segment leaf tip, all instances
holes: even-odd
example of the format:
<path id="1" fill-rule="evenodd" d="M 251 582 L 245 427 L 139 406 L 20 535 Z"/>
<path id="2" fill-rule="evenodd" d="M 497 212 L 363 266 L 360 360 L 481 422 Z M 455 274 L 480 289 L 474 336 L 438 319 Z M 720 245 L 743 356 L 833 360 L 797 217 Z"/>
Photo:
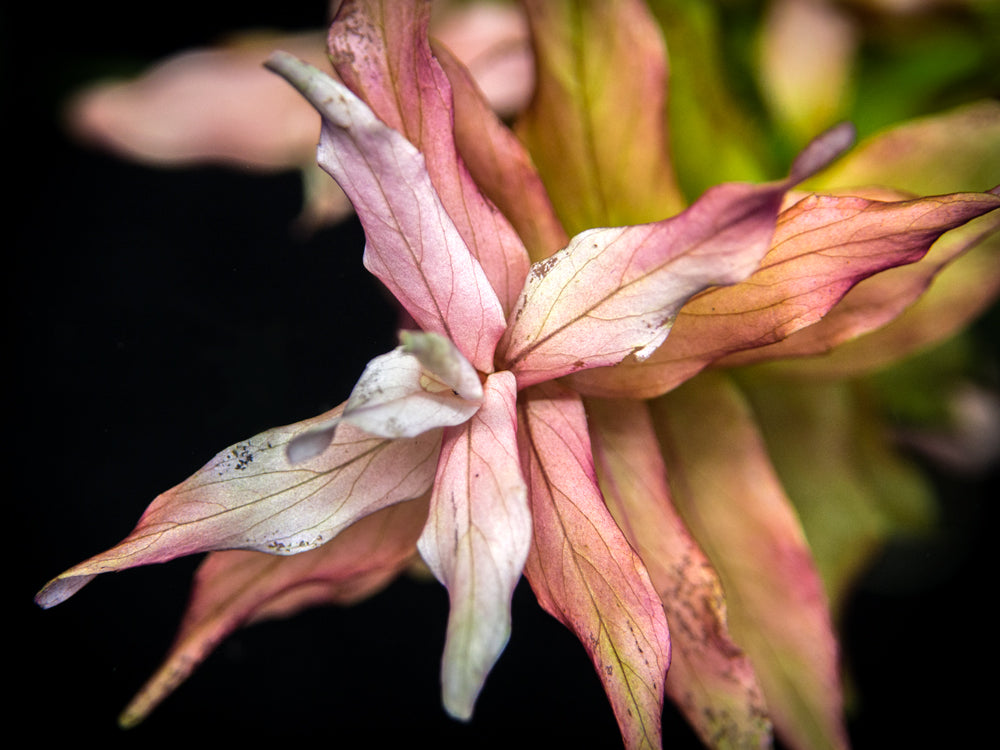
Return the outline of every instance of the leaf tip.
<path id="1" fill-rule="evenodd" d="M 854 144 L 856 136 L 856 129 L 852 122 L 843 122 L 831 128 L 814 138 L 798 155 L 793 162 L 789 175 L 789 180 L 798 183 L 828 166 L 847 151 Z"/>

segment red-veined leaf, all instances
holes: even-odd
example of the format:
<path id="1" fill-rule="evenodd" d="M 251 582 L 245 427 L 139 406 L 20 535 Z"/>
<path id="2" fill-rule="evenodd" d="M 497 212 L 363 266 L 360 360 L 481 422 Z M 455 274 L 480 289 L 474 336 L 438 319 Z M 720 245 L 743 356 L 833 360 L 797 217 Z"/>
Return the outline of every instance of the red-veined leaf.
<path id="1" fill-rule="evenodd" d="M 118 571 L 140 565 L 162 562 L 184 555 L 220 549 L 248 549 L 282 555 L 297 554 L 329 542 L 337 533 L 366 515 L 393 504 L 421 496 L 432 483 L 442 436 L 438 429 L 411 439 L 391 440 L 375 438 L 348 424 L 339 424 L 328 448 L 304 461 L 291 465 L 285 447 L 296 437 L 338 418 L 342 406 L 327 413 L 292 425 L 269 430 L 227 448 L 187 480 L 155 498 L 130 535 L 113 548 L 70 569 L 48 583 L 35 599 L 46 609 L 66 599 L 100 573 Z"/>
<path id="2" fill-rule="evenodd" d="M 855 196 L 809 195 L 782 212 L 779 217 L 772 246 L 758 270 L 743 283 L 707 291 L 683 306 L 668 341 L 645 362 L 627 361 L 613 370 L 585 373 L 574 377 L 574 386 L 591 395 L 653 397 L 672 389 L 712 363 L 742 364 L 796 354 L 793 334 L 799 330 L 802 342 L 812 341 L 812 353 L 823 351 L 846 338 L 886 322 L 923 291 L 936 269 L 933 263 L 906 271 L 894 267 L 917 262 L 943 233 L 999 206 L 1000 197 L 987 194 L 964 194 L 891 202 L 883 202 Z M 830 324 L 818 323 L 857 284 L 867 278 L 874 292 L 863 306 L 834 315 Z M 897 288 L 892 280 L 903 277 L 905 289 Z M 884 282 L 879 274 L 886 269 L 894 271 Z"/>
<path id="3" fill-rule="evenodd" d="M 351 200 L 364 227 L 367 239 L 364 259 L 366 267 L 383 282 L 423 330 L 444 334 L 480 371 L 492 372 L 494 348 L 504 329 L 504 312 L 479 262 L 472 255 L 439 198 L 429 176 L 423 155 L 402 135 L 385 124 L 349 89 L 316 69 L 284 53 L 275 53 L 266 64 L 298 88 L 323 116 L 318 155 L 319 164 L 334 177 Z"/>
<path id="4" fill-rule="evenodd" d="M 538 385 L 523 394 L 519 407 L 518 441 L 532 509 L 533 539 L 525 572 L 541 606 L 571 630 L 585 647 L 602 681 L 618 721 L 627 748 L 661 748 L 661 716 L 665 673 L 670 661 L 670 641 L 662 604 L 645 568 L 610 514 L 597 486 L 583 406 L 578 396 L 555 382 Z"/>
<path id="5" fill-rule="evenodd" d="M 452 96 L 449 80 L 430 51 L 427 32 L 431 4 L 425 0 L 346 0 L 340 7 L 330 29 L 328 44 L 333 65 L 342 81 L 363 100 L 382 121 L 405 136 L 423 154 L 430 180 L 449 216 L 474 257 L 478 259 L 505 310 L 510 310 L 527 274 L 528 257 L 523 244 L 504 216 L 482 196 L 455 149 Z"/>

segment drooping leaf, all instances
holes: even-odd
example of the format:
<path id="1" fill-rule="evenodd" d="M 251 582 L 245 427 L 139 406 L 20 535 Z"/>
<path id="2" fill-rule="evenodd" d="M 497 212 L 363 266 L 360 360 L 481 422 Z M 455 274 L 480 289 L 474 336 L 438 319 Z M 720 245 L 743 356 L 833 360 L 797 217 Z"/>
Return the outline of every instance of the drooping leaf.
<path id="1" fill-rule="evenodd" d="M 721 374 L 705 373 L 653 403 L 654 421 L 663 447 L 671 493 L 686 525 L 718 571 L 726 596 L 731 634 L 748 655 L 760 681 L 775 730 L 786 745 L 797 750 L 843 749 L 847 747 L 836 642 L 823 586 L 797 518 L 768 459 L 764 444 L 742 395 Z"/>
<path id="2" fill-rule="evenodd" d="M 539 168 L 563 225 L 572 235 L 596 226 L 615 226 L 651 222 L 676 214 L 685 205 L 673 178 L 666 135 L 665 104 L 667 76 L 666 52 L 660 31 L 645 5 L 637 0 L 534 0 L 524 3 L 531 25 L 538 72 L 535 96 L 530 107 L 516 126 Z"/>
<path id="3" fill-rule="evenodd" d="M 639 552 L 662 602 L 671 634 L 671 663 L 665 689 L 709 748 L 758 748 L 771 746 L 771 727 L 761 689 L 748 658 L 729 636 L 724 593 L 716 571 L 688 532 L 673 505 L 667 484 L 666 471 L 645 401 L 591 399 L 586 402 L 589 428 L 600 486 L 609 509 L 632 546 Z"/>
<path id="4" fill-rule="evenodd" d="M 431 3 L 427 0 L 347 0 L 341 4 L 327 37 L 331 60 L 341 80 L 367 104 L 380 120 L 406 137 L 423 154 L 430 180 L 458 233 L 483 268 L 505 311 L 511 309 L 528 270 L 528 257 L 521 240 L 504 216 L 482 196 L 455 148 L 451 83 L 431 52 L 427 35 Z"/>
<path id="5" fill-rule="evenodd" d="M 735 365 L 795 355 L 791 336 L 798 331 L 812 347 L 797 354 L 823 352 L 841 341 L 887 322 L 924 289 L 936 269 L 933 264 L 905 271 L 893 268 L 920 260 L 941 234 L 999 206 L 1000 198 L 987 193 L 954 195 L 894 202 L 876 201 L 854 196 L 809 195 L 780 214 L 771 247 L 758 270 L 743 283 L 731 287 L 712 289 L 692 300 L 681 310 L 669 340 L 645 362 L 627 361 L 615 369 L 583 374 L 574 378 L 574 385 L 588 394 L 652 397 L 667 392 L 712 363 Z M 854 286 L 867 278 L 876 290 L 863 305 L 819 323 Z M 889 268 L 904 277 L 904 284 L 893 284 L 894 275 L 875 275 Z"/>
<path id="6" fill-rule="evenodd" d="M 534 533 L 525 573 L 541 606 L 571 630 L 583 644 L 595 666 L 616 715 L 627 748 L 659 748 L 664 675 L 670 660 L 669 635 L 661 601 L 640 558 L 629 544 L 606 507 L 596 481 L 584 410 L 579 397 L 553 381 L 523 392 L 519 405 L 518 442 L 531 505 Z"/>
<path id="7" fill-rule="evenodd" d="M 377 118 L 365 103 L 339 82 L 285 53 L 275 53 L 266 64 L 292 82 L 324 117 L 318 153 L 319 164 L 335 178 L 351 200 L 364 227 L 367 240 L 364 259 L 366 267 L 383 282 L 422 329 L 447 336 L 479 371 L 492 372 L 494 347 L 504 329 L 504 312 L 480 264 L 472 255 L 439 198 L 427 172 L 424 157 L 407 139 Z"/>
<path id="8" fill-rule="evenodd" d="M 654 224 L 590 230 L 575 237 L 564 250 L 534 265 L 499 348 L 500 359 L 516 374 L 520 388 L 584 369 L 614 365 L 633 354 L 635 360 L 644 361 L 665 341 L 681 306 L 696 294 L 713 285 L 733 284 L 751 275 L 771 245 L 775 222 L 786 189 L 833 159 L 851 142 L 852 130 L 838 127 L 815 141 L 798 157 L 787 180 L 758 186 L 734 183 L 714 187 L 680 215 Z"/>
<path id="9" fill-rule="evenodd" d="M 245 625 L 274 617 L 285 617 L 310 606 L 322 604 L 351 604 L 380 590 L 405 567 L 416 551 L 415 543 L 427 516 L 427 498 L 397 504 L 374 513 L 353 524 L 325 546 L 289 558 L 248 551 L 234 550 L 211 553 L 197 570 L 191 599 L 176 639 L 166 659 L 122 713 L 119 722 L 124 728 L 138 724 L 184 681 L 226 636 Z"/>
<path id="10" fill-rule="evenodd" d="M 442 668 L 443 703 L 447 711 L 456 718 L 469 719 L 486 677 L 508 641 L 511 626 L 510 605 L 514 588 L 521 576 L 530 543 L 532 526 L 525 483 L 521 475 L 516 439 L 516 382 L 511 372 L 498 372 L 487 378 L 483 406 L 465 425 L 446 429 L 438 470 L 431 498 L 430 516 L 417 545 L 423 559 L 449 592 L 450 612 Z"/>
<path id="11" fill-rule="evenodd" d="M 71 568 L 46 585 L 35 600 L 46 609 L 66 599 L 99 574 L 169 560 L 188 554 L 223 549 L 247 549 L 281 555 L 297 554 L 327 543 L 342 530 L 365 516 L 387 506 L 421 496 L 432 484 L 441 438 L 441 431 L 431 431 L 412 439 L 390 440 L 374 438 L 348 424 L 339 425 L 328 449 L 305 461 L 291 466 L 286 455 L 286 445 L 297 436 L 337 418 L 342 406 L 327 413 L 289 426 L 274 428 L 227 448 L 187 480 L 155 498 L 130 535 L 113 548 Z"/>

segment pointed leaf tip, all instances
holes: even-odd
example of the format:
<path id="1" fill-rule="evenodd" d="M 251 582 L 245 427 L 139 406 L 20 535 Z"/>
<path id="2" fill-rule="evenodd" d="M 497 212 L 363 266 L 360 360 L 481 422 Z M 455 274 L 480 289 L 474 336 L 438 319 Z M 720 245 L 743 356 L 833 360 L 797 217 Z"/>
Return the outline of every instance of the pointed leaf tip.
<path id="1" fill-rule="evenodd" d="M 796 156 L 789 173 L 789 181 L 794 184 L 802 181 L 828 166 L 847 151 L 854 143 L 856 136 L 856 130 L 853 124 L 849 122 L 844 122 L 833 127 L 816 137 Z"/>

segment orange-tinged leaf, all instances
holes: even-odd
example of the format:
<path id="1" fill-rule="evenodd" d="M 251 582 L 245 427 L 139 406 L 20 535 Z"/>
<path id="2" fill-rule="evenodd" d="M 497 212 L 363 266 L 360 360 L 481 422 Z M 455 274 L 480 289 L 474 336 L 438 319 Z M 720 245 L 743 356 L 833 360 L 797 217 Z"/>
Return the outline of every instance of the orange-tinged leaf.
<path id="1" fill-rule="evenodd" d="M 361 518 L 384 507 L 421 496 L 432 484 L 442 434 L 438 429 L 411 439 L 390 440 L 375 438 L 346 423 L 338 426 L 328 449 L 292 466 L 286 455 L 286 445 L 296 437 L 338 417 L 342 406 L 327 413 L 292 425 L 269 430 L 227 448 L 187 480 L 155 498 L 130 535 L 113 548 L 71 568 L 46 585 L 35 599 L 43 607 L 52 607 L 72 595 L 98 574 L 173 559 L 183 555 L 221 549 L 248 549 L 282 555 L 296 554 L 322 545 Z"/>
<path id="2" fill-rule="evenodd" d="M 427 498 L 393 505 L 366 517 L 344 530 L 337 538 L 322 547 L 291 557 L 278 557 L 250 551 L 234 550 L 211 553 L 197 570 L 192 596 L 174 644 L 162 665 L 130 703 L 118 720 L 124 728 L 137 724 L 182 683 L 225 637 L 246 624 L 276 617 L 285 617 L 310 606 L 322 604 L 349 604 L 375 593 L 402 571 L 415 554 L 415 543 L 427 516 Z"/>
<path id="3" fill-rule="evenodd" d="M 525 573 L 541 606 L 574 632 L 589 653 L 613 707 L 627 748 L 659 748 L 664 675 L 670 661 L 670 641 L 662 605 L 642 561 L 629 544 L 606 507 L 596 481 L 584 410 L 578 395 L 552 381 L 526 391 L 519 405 L 518 441 L 531 504 L 534 533 Z"/>
<path id="4" fill-rule="evenodd" d="M 382 281 L 422 329 L 447 336 L 473 365 L 482 372 L 492 372 L 494 348 L 504 329 L 504 311 L 479 262 L 474 258 L 445 208 L 429 176 L 423 155 L 402 135 L 385 124 L 349 89 L 316 69 L 284 53 L 275 53 L 266 64 L 299 89 L 324 117 L 317 160 L 334 177 L 351 200 L 366 231 L 365 266 Z"/>
<path id="5" fill-rule="evenodd" d="M 633 547 L 639 552 L 662 602 L 671 634 L 671 663 L 665 689 L 708 747 L 716 748 L 758 748 L 771 746 L 771 727 L 760 686 L 748 658 L 729 636 L 724 593 L 716 571 L 685 527 L 671 500 L 663 461 L 646 401 L 591 399 L 586 402 L 589 428 L 600 486 L 610 511 Z"/>
<path id="6" fill-rule="evenodd" d="M 849 291 L 823 320 L 762 351 L 771 362 L 770 366 L 786 374 L 826 377 L 853 377 L 870 373 L 956 334 L 992 303 L 1000 293 L 1000 211 L 994 211 L 946 233 L 935 242 L 926 256 L 916 263 L 891 269 L 863 281 Z"/>
<path id="7" fill-rule="evenodd" d="M 339 8 L 327 39 L 332 63 L 342 81 L 363 100 L 382 121 L 405 136 L 423 154 L 430 180 L 462 239 L 483 268 L 505 310 L 509 310 L 517 296 L 528 269 L 528 256 L 520 239 L 503 214 L 483 198 L 455 148 L 451 83 L 431 52 L 427 35 L 431 4 L 426 0 L 346 0 Z"/>
<path id="8" fill-rule="evenodd" d="M 470 719 L 477 697 L 488 674 L 508 641 L 511 624 L 510 608 L 513 591 L 521 576 L 530 543 L 532 526 L 525 483 L 521 475 L 516 438 L 516 383 L 511 372 L 498 372 L 487 378 L 483 406 L 465 425 L 445 429 L 438 470 L 431 498 L 430 518 L 418 542 L 419 552 L 433 573 L 449 589 L 450 611 L 442 668 L 443 699 L 446 710 L 458 719 Z"/>
<path id="9" fill-rule="evenodd" d="M 1000 206 L 1000 196 L 972 193 L 901 201 L 886 202 L 853 196 L 809 195 L 783 211 L 779 217 L 772 246 L 757 271 L 741 284 L 707 291 L 682 307 L 669 340 L 645 362 L 626 361 L 616 369 L 574 376 L 574 386 L 591 395 L 652 397 L 665 393 L 712 363 L 735 365 L 793 355 L 791 335 L 800 330 L 804 341 L 813 341 L 811 354 L 828 348 L 850 336 L 885 323 L 924 290 L 935 269 L 933 265 L 900 272 L 895 267 L 919 261 L 942 233 Z M 868 278 L 875 292 L 864 305 L 834 315 L 830 324 L 818 323 L 858 283 Z M 904 289 L 895 287 L 891 281 L 901 275 L 908 280 Z M 880 272 L 891 268 L 897 276 L 888 276 L 883 287 Z M 887 289 L 899 293 L 899 297 L 887 294 Z"/>
<path id="10" fill-rule="evenodd" d="M 762 686 L 776 732 L 786 745 L 797 750 L 843 749 L 847 747 L 836 642 L 824 589 L 797 517 L 776 476 L 752 416 L 740 393 L 720 374 L 706 373 L 653 403 L 654 420 L 664 450 L 671 495 L 686 524 L 719 573 L 726 596 L 731 634 L 750 658 Z"/>
<path id="11" fill-rule="evenodd" d="M 840 162 L 808 182 L 809 189 L 822 192 L 874 185 L 886 186 L 920 195 L 929 195 L 989 189 L 1000 182 L 1000 103 L 995 98 L 962 105 L 949 111 L 908 121 L 867 138 Z"/>

